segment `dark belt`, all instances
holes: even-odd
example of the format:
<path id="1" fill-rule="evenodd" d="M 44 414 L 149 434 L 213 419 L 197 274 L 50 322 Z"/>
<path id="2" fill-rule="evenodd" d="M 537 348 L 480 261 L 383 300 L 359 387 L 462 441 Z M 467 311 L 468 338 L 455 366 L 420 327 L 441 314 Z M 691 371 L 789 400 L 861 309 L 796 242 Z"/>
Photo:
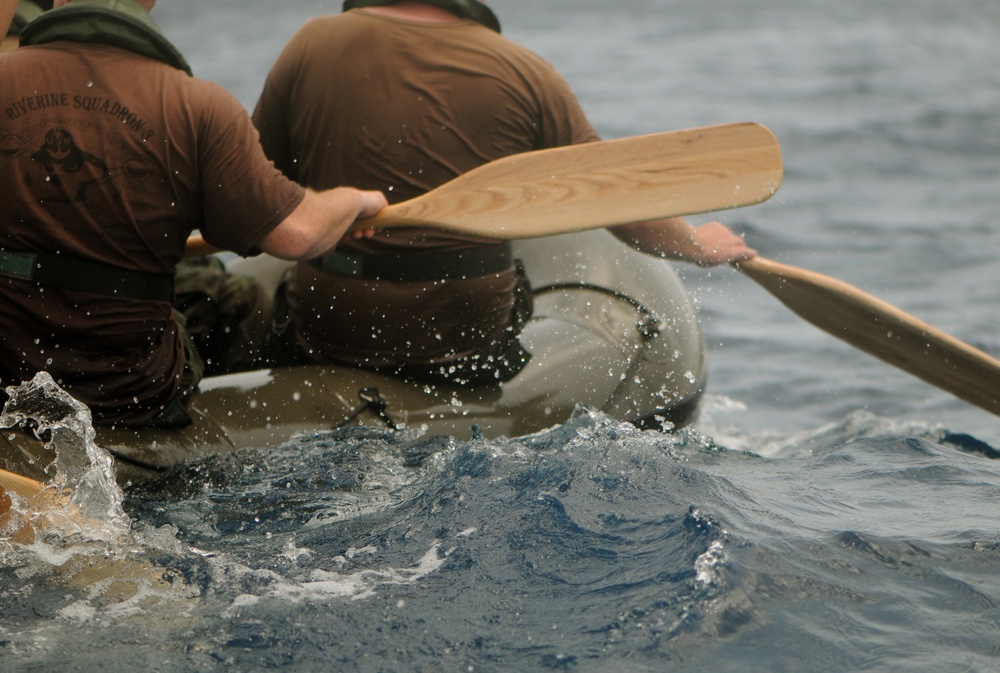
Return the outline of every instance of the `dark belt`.
<path id="1" fill-rule="evenodd" d="M 399 253 L 361 253 L 336 251 L 312 262 L 326 272 L 362 279 L 399 281 L 424 281 L 474 278 L 503 272 L 513 267 L 512 247 L 509 241 L 458 251 L 410 251 Z"/>
<path id="2" fill-rule="evenodd" d="M 45 253 L 31 253 L 0 250 L 0 276 L 33 282 L 45 286 L 132 299 L 170 302 L 173 298 L 173 277 L 166 275 L 125 269 L 99 262 Z"/>

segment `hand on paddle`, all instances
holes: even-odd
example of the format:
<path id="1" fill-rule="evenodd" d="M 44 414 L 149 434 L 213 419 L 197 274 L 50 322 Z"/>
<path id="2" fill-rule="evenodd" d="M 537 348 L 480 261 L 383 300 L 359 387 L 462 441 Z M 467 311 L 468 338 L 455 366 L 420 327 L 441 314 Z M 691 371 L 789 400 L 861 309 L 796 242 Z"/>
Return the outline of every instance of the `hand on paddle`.
<path id="1" fill-rule="evenodd" d="M 376 231 L 375 229 L 359 229 L 355 230 L 350 230 L 343 236 L 341 240 L 346 239 L 351 239 L 351 240 L 363 238 L 371 238 L 375 235 Z"/>
<path id="2" fill-rule="evenodd" d="M 361 192 L 365 198 L 364 206 L 358 216 L 357 222 L 361 223 L 364 220 L 372 217 L 383 211 L 387 207 L 388 203 L 386 197 L 380 192 L 375 191 L 371 192 Z M 354 240 L 364 238 L 372 238 L 377 231 L 373 228 L 367 228 L 363 229 L 349 229 L 343 236 L 341 240 L 345 239 Z"/>
<path id="3" fill-rule="evenodd" d="M 716 221 L 711 221 L 694 229 L 695 243 L 690 256 L 684 260 L 703 266 L 711 266 L 749 259 L 756 255 L 756 250 L 749 247 L 743 237 L 734 233 L 726 226 Z"/>
<path id="4" fill-rule="evenodd" d="M 756 255 L 756 251 L 748 246 L 744 239 L 719 222 L 713 221 L 694 227 L 681 218 L 672 218 L 664 220 L 619 226 L 611 229 L 612 233 L 621 240 L 635 249 L 650 255 L 691 263 L 706 267 L 750 259 Z"/>

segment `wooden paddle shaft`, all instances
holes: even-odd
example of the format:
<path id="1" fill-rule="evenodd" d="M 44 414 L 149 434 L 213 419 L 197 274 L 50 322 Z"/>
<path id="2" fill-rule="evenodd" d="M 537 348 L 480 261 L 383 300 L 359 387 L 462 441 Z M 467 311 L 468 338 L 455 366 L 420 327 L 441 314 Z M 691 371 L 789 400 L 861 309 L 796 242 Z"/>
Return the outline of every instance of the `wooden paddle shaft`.
<path id="1" fill-rule="evenodd" d="M 955 396 L 1000 416 L 1000 361 L 980 350 L 846 283 L 824 275 L 758 257 L 734 265 L 800 316 L 826 332 Z"/>

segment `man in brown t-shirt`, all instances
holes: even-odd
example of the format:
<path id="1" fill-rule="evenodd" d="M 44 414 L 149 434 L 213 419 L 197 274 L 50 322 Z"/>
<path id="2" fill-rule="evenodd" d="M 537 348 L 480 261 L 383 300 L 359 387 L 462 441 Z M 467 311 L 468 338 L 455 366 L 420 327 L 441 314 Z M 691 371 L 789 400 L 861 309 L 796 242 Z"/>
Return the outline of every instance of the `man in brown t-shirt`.
<path id="1" fill-rule="evenodd" d="M 186 421 L 180 403 L 198 381 L 190 366 L 191 349 L 172 304 L 174 269 L 183 257 L 187 236 L 197 228 L 212 245 L 247 256 L 264 251 L 283 259 L 308 259 L 330 252 L 357 218 L 371 216 L 387 203 L 380 193 L 347 188 L 310 192 L 289 181 L 265 158 L 248 115 L 237 100 L 216 85 L 190 77 L 186 62 L 160 34 L 148 14 L 156 0 L 91 0 L 86 2 L 56 1 L 55 8 L 29 24 L 21 35 L 22 47 L 0 55 L 0 321 L 5 329 L 0 346 L 0 384 L 13 385 L 43 370 L 90 408 L 97 423 L 168 426 Z"/>
<path id="2" fill-rule="evenodd" d="M 380 0 L 347 0 L 344 14 L 312 19 L 290 40 L 270 72 L 253 115 L 266 153 L 290 177 L 314 189 L 338 183 L 384 191 L 391 202 L 415 197 L 481 164 L 515 153 L 599 140 L 568 85 L 547 61 L 501 36 L 494 13 L 475 0 L 427 0 L 423 2 Z M 415 378 L 494 381 L 511 377 L 523 366 L 524 355 L 517 345 L 516 275 L 506 247 L 485 240 L 420 229 L 379 231 L 373 238 L 348 242 L 321 263 L 297 264 L 280 290 L 277 305 L 287 302 L 287 316 L 276 315 L 276 325 L 288 324 L 286 359 L 341 363 L 371 367 Z M 614 229 L 615 234 L 638 249 L 660 256 L 714 265 L 754 255 L 741 239 L 717 222 L 695 229 L 679 219 Z"/>

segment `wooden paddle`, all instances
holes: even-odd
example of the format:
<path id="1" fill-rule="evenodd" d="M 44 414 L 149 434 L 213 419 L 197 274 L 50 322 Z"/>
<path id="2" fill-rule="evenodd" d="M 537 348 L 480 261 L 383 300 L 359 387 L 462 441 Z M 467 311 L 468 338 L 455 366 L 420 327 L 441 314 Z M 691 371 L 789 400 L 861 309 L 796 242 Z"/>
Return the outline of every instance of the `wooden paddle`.
<path id="1" fill-rule="evenodd" d="M 779 144 L 768 128 L 752 123 L 735 123 L 576 145 L 517 154 L 484 164 L 414 199 L 389 206 L 373 218 L 358 222 L 356 229 L 423 226 L 498 239 L 531 238 L 752 205 L 769 199 L 781 184 L 783 170 Z M 217 251 L 196 235 L 188 239 L 188 257 Z"/>
<path id="2" fill-rule="evenodd" d="M 10 510 L 13 502 L 8 494 L 13 493 L 28 501 L 29 507 L 34 513 L 57 505 L 50 492 L 44 490 L 44 485 L 32 479 L 4 470 L 0 469 L 0 536 L 9 535 L 12 540 L 21 544 L 31 544 L 34 540 L 34 530 L 31 524 L 22 518 L 17 520 L 12 527 Z"/>
<path id="3" fill-rule="evenodd" d="M 1 469 L 0 470 L 0 494 L 11 493 L 15 493 L 21 497 L 27 499 L 33 497 L 43 490 L 44 485 L 33 479 Z M 8 500 L 5 508 L 0 504 L 0 513 L 5 512 L 10 505 Z"/>
<path id="4" fill-rule="evenodd" d="M 733 264 L 800 316 L 828 333 L 957 397 L 1000 416 L 1000 362 L 989 355 L 846 283 L 821 274 L 758 257 Z"/>

